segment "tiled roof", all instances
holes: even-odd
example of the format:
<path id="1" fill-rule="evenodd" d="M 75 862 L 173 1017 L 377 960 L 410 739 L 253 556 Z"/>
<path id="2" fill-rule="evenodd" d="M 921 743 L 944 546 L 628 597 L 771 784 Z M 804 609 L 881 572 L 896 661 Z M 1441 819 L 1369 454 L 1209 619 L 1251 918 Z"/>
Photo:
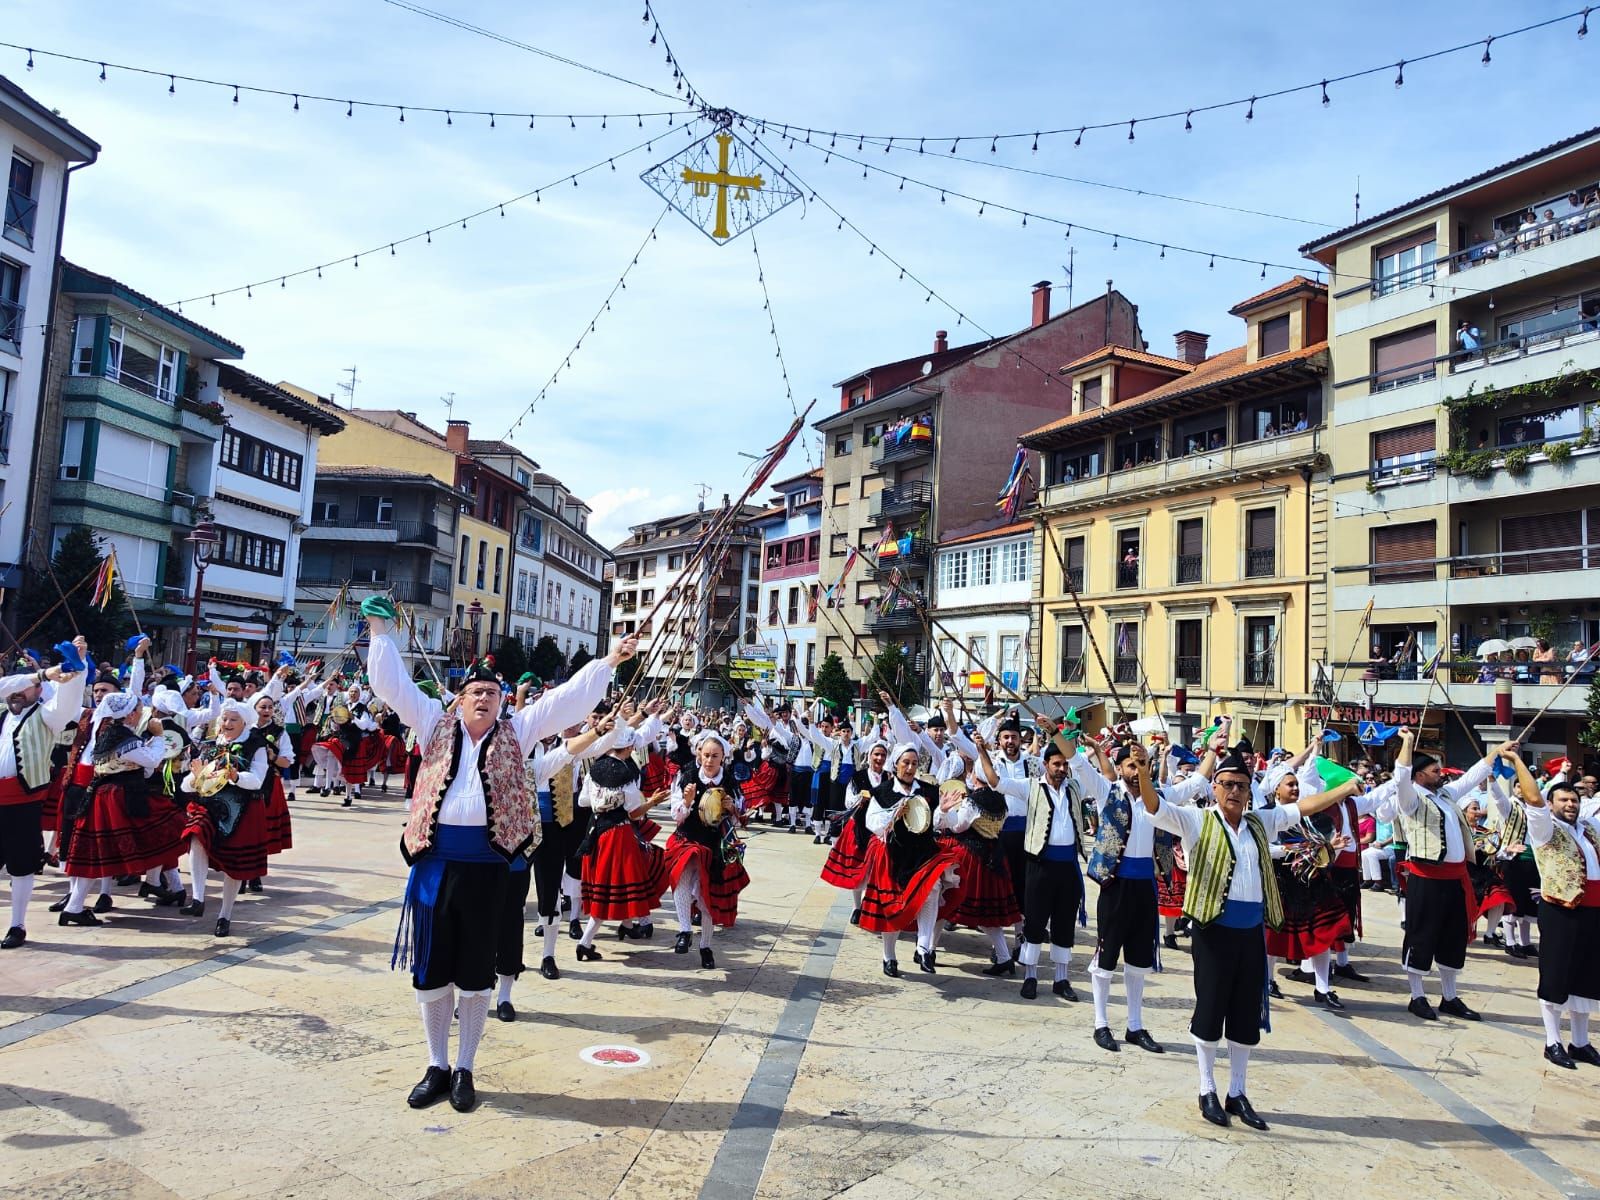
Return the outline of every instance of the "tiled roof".
<path id="1" fill-rule="evenodd" d="M 1187 372 L 1193 369 L 1194 365 L 1182 360 L 1116 345 L 1107 345 L 1080 357 L 1060 368 L 1057 374 L 1070 374 L 1082 366 L 1103 358 L 1107 358 Z"/>
<path id="2" fill-rule="evenodd" d="M 1233 315 L 1239 315 L 1249 310 L 1282 298 L 1302 289 L 1309 289 L 1324 292 L 1328 291 L 1326 285 L 1297 274 L 1290 279 L 1267 290 L 1240 302 L 1228 311 Z"/>
<path id="3" fill-rule="evenodd" d="M 244 357 L 244 348 L 233 341 L 113 278 L 62 259 L 62 265 L 66 270 L 80 276 L 79 280 L 63 279 L 62 291 L 89 290 L 82 287 L 84 281 L 91 281 L 103 286 L 114 294 L 120 293 L 131 302 L 177 328 L 192 330 L 224 352 L 223 356 L 233 358 Z"/>
<path id="4" fill-rule="evenodd" d="M 431 475 L 378 465 L 326 466 L 319 464 L 316 479 L 330 481 L 352 481 L 370 479 L 378 479 L 398 481 L 407 481 L 449 488 L 449 486 Z"/>
<path id="5" fill-rule="evenodd" d="M 947 348 L 944 352 L 935 350 L 872 366 L 848 376 L 831 386 L 838 387 L 878 371 L 904 366 L 920 360 L 931 360 L 944 357 L 950 360 L 945 365 L 953 365 L 955 358 L 963 358 L 988 347 L 997 339 L 990 339 Z"/>
<path id="6" fill-rule="evenodd" d="M 520 457 L 533 461 L 530 456 L 509 442 L 495 439 L 469 439 L 467 443 L 468 453 L 475 455 L 486 455 Z"/>
<path id="7" fill-rule="evenodd" d="M 219 386 L 281 414 L 324 435 L 336 434 L 347 427 L 343 418 L 325 405 L 313 403 L 274 385 L 263 379 L 228 363 L 219 363 Z"/>
<path id="8" fill-rule="evenodd" d="M 1012 536 L 1032 530 L 1034 526 L 1030 520 L 1012 523 L 966 535 L 941 541 L 938 546 L 943 547 L 1002 537 Z"/>
<path id="9" fill-rule="evenodd" d="M 1551 144 L 1390 209 L 1330 233 L 1299 247 L 1300 253 L 1309 255 L 1319 248 L 1325 248 L 1344 240 L 1357 231 L 1383 224 L 1409 210 L 1427 205 L 1453 193 L 1480 183 L 1504 172 L 1518 168 L 1551 154 L 1571 148 L 1600 135 L 1600 125 Z"/>
<path id="10" fill-rule="evenodd" d="M 1023 442 L 1116 413 L 1137 410 L 1166 399 L 1199 391 L 1228 381 L 1245 378 L 1326 353 L 1328 343 L 1320 342 L 1310 346 L 1246 363 L 1246 346 L 1237 347 L 1207 358 L 1190 373 L 1123 403 L 1069 415 L 1024 434 Z"/>

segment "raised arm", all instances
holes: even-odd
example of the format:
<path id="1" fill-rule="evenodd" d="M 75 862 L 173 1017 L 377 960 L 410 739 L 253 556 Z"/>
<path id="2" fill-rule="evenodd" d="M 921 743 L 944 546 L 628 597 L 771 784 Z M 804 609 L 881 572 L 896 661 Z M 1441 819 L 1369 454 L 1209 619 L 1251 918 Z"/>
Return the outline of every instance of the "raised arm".
<path id="1" fill-rule="evenodd" d="M 443 714 L 442 703 L 424 693 L 410 676 L 397 641 L 391 632 L 389 620 L 381 616 L 368 614 L 371 635 L 367 667 L 369 681 L 375 695 L 395 711 L 403 723 L 414 731 L 419 745 L 426 745 Z"/>
<path id="2" fill-rule="evenodd" d="M 1516 743 L 1509 742 L 1495 748 L 1495 756 L 1511 765 L 1515 771 L 1517 780 L 1525 804 L 1529 809 L 1541 807 L 1545 804 L 1544 798 L 1534 778 L 1524 761 L 1514 748 Z"/>

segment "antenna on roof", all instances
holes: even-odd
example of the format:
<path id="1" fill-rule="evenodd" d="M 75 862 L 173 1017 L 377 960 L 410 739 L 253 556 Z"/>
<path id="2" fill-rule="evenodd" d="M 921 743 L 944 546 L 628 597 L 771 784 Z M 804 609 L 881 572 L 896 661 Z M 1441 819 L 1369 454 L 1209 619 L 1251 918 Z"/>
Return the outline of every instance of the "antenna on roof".
<path id="1" fill-rule="evenodd" d="M 712 490 L 710 486 L 704 483 L 694 485 L 699 497 L 698 511 L 705 512 L 706 499 Z"/>
<path id="2" fill-rule="evenodd" d="M 353 366 L 345 370 L 349 377 L 348 382 L 341 380 L 336 384 L 337 391 L 344 393 L 349 407 L 353 409 L 354 405 L 354 394 L 358 382 L 357 367 Z"/>
<path id="3" fill-rule="evenodd" d="M 453 391 L 439 399 L 446 409 L 448 424 L 453 416 L 453 412 L 454 398 L 456 393 Z"/>
<path id="4" fill-rule="evenodd" d="M 1355 207 L 1355 221 L 1359 223 L 1360 217 L 1360 178 L 1357 174 L 1355 182 L 1354 207 Z"/>
<path id="5" fill-rule="evenodd" d="M 1063 265 L 1067 294 L 1067 309 L 1072 307 L 1073 282 L 1075 259 L 1075 247 L 1069 247 L 1069 254 L 1068 263 Z"/>

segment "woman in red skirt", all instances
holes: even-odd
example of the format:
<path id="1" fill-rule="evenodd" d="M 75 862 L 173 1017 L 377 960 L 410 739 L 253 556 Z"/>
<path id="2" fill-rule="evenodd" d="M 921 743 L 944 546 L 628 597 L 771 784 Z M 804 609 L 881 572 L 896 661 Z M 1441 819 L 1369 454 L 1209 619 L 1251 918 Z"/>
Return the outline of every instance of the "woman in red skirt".
<path id="1" fill-rule="evenodd" d="M 284 773 L 296 763 L 293 742 L 277 719 L 277 705 L 270 696 L 263 694 L 254 698 L 253 705 L 257 716 L 256 729 L 269 745 L 269 783 L 263 790 L 266 831 L 266 854 L 270 856 L 292 848 L 292 818 L 287 801 Z M 244 890 L 259 893 L 261 889 L 261 877 L 246 882 Z"/>
<path id="2" fill-rule="evenodd" d="M 938 917 L 942 921 L 977 928 L 990 938 L 996 962 L 984 972 L 993 975 L 1008 974 L 1012 955 L 1004 932 L 1023 918 L 997 834 L 1006 814 L 1005 796 L 991 788 L 978 788 L 969 793 L 958 780 L 941 786 L 941 817 L 945 832 L 939 839 L 956 854 L 955 869 L 961 883 L 942 892 Z"/>
<path id="3" fill-rule="evenodd" d="M 866 854 L 866 882 L 862 900 L 860 928 L 883 935 L 883 974 L 899 978 L 896 944 L 899 932 L 915 927 L 917 932 L 916 964 L 927 974 L 935 971 L 934 941 L 941 889 L 960 883 L 954 849 L 940 844 L 933 830 L 932 812 L 940 800 L 933 784 L 917 779 L 918 751 L 911 743 L 901 743 L 892 750 L 889 759 L 893 773 L 873 793 L 864 818 L 870 837 Z"/>
<path id="4" fill-rule="evenodd" d="M 594 811 L 594 820 L 578 851 L 582 862 L 581 899 L 587 919 L 575 953 L 579 962 L 601 960 L 602 954 L 592 946 L 601 924 L 609 921 L 632 922 L 649 916 L 668 887 L 662 848 L 641 837 L 632 818 L 632 809 L 645 810 L 661 796 L 643 797 L 638 788 L 640 771 L 630 756 L 610 752 L 593 759 L 577 803 Z"/>
<path id="5" fill-rule="evenodd" d="M 1287 960 L 1295 965 L 1293 975 L 1297 975 L 1301 961 L 1309 959 L 1312 964 L 1315 1002 L 1334 1011 L 1345 1007 L 1331 988 L 1331 959 L 1336 943 L 1354 940 L 1355 933 L 1348 909 L 1333 876 L 1330 864 L 1345 840 L 1338 836 L 1326 841 L 1327 866 L 1315 867 L 1311 859 L 1322 836 L 1303 822 L 1299 837 L 1279 836 L 1286 854 L 1273 862 L 1284 913 L 1282 927 L 1265 931 L 1270 981 L 1274 960 Z M 1300 784 L 1294 770 L 1279 766 L 1266 777 L 1263 788 L 1270 802 L 1279 805 L 1293 804 L 1300 799 Z"/>
<path id="6" fill-rule="evenodd" d="M 268 783 L 271 759 L 269 743 L 259 730 L 250 727 L 255 712 L 242 701 L 224 702 L 213 739 L 197 745 L 181 789 L 189 798 L 184 836 L 189 842 L 190 902 L 180 910 L 187 916 L 203 916 L 208 872 L 213 865 L 225 875 L 222 904 L 214 936 L 227 937 L 231 930 L 231 913 L 242 882 L 265 874 L 268 839 L 263 788 Z"/>
<path id="7" fill-rule="evenodd" d="M 862 900 L 866 879 L 866 856 L 871 837 L 866 828 L 866 816 L 872 793 L 884 783 L 889 747 L 878 739 L 868 744 L 866 774 L 855 805 L 845 814 L 821 872 L 821 878 L 831 885 L 852 892 L 855 901 L 850 923 L 860 925 Z"/>
<path id="8" fill-rule="evenodd" d="M 158 719 L 143 722 L 139 698 L 131 693 L 112 692 L 97 704 L 88 737 L 89 748 L 78 760 L 63 795 L 62 809 L 71 829 L 63 844 L 63 869 L 73 883 L 59 920 L 60 925 L 96 925 L 99 918 L 83 908 L 91 886 L 100 880 L 175 865 L 182 850 L 183 817 L 160 788 L 149 779 L 169 754 Z"/>
<path id="9" fill-rule="evenodd" d="M 720 735 L 707 729 L 694 742 L 695 766 L 678 774 L 672 795 L 672 814 L 678 826 L 666 844 L 666 864 L 679 924 L 674 953 L 688 953 L 694 909 L 700 914 L 699 945 L 702 968 L 716 966 L 712 947 L 714 926 L 732 927 L 737 920 L 738 895 L 750 881 L 742 862 L 744 847 L 736 833 L 741 794 L 730 770 L 724 770 L 729 747 Z"/>
<path id="10" fill-rule="evenodd" d="M 314 781 L 321 795 L 344 791 L 344 807 L 350 807 L 353 800 L 361 798 L 361 787 L 366 783 L 369 772 L 378 764 L 383 751 L 382 743 L 376 735 L 377 721 L 360 698 L 360 688 L 352 686 L 344 697 L 334 693 L 327 702 L 327 719 L 324 736 L 313 745 Z"/>

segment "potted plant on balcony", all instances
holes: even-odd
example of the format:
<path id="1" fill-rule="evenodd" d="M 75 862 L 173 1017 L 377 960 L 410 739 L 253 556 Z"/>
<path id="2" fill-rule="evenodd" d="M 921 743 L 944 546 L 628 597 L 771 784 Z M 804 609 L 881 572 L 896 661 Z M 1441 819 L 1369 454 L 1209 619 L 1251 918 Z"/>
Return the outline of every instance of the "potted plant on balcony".
<path id="1" fill-rule="evenodd" d="M 1506 451 L 1503 460 L 1504 466 L 1509 475 L 1519 477 L 1526 474 L 1531 458 L 1535 452 L 1543 448 L 1529 445 L 1520 445 Z"/>

